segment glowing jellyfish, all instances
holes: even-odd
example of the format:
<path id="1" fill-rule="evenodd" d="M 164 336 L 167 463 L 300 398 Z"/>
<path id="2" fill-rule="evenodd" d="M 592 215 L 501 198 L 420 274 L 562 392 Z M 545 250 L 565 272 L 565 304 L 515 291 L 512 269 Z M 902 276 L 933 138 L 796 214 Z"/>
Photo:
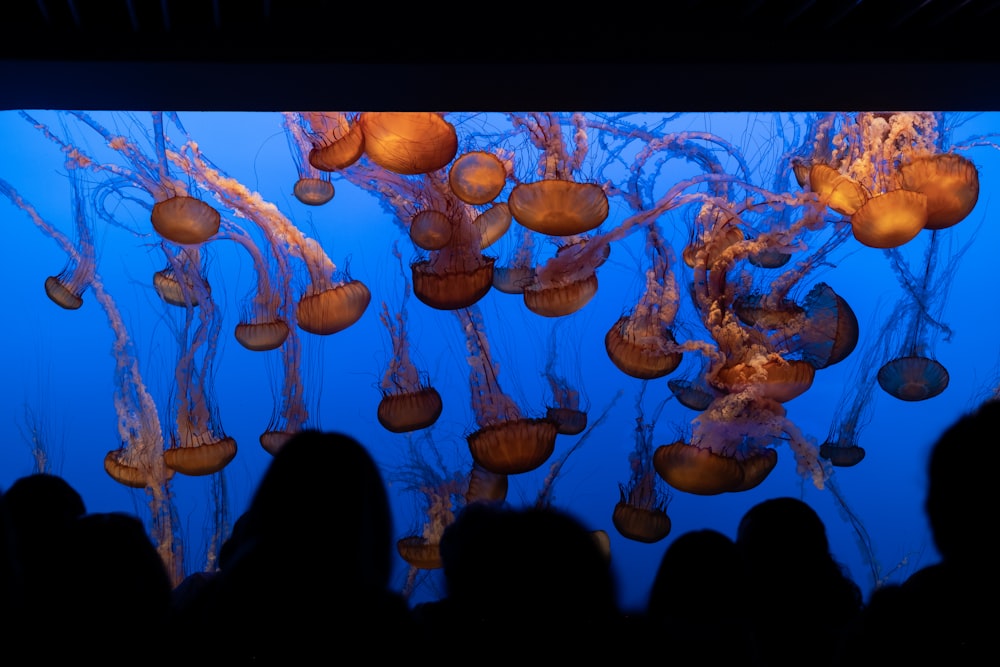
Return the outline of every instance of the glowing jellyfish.
<path id="1" fill-rule="evenodd" d="M 458 157 L 449 169 L 449 183 L 452 190 L 458 198 L 469 204 L 482 205 L 493 201 L 501 192 L 506 184 L 507 168 L 503 160 L 495 154 L 487 151 L 469 151 Z"/>
<path id="2" fill-rule="evenodd" d="M 185 266 L 181 272 L 182 278 L 178 278 L 178 274 L 173 265 L 167 261 L 165 268 L 154 273 L 153 284 L 155 290 L 159 297 L 167 304 L 182 308 L 199 305 L 199 290 L 191 277 L 200 270 L 195 267 Z M 202 272 L 198 279 L 202 284 L 200 289 L 210 294 L 211 289 Z M 186 253 L 181 253 L 179 261 L 189 264 L 193 256 Z"/>
<path id="3" fill-rule="evenodd" d="M 318 171 L 331 172 L 342 170 L 356 163 L 364 153 L 364 135 L 356 115 L 332 112 L 304 112 L 295 114 L 286 114 L 289 124 L 294 127 L 293 135 L 305 144 L 297 153 L 306 152 L 309 164 Z"/>
<path id="4" fill-rule="evenodd" d="M 319 335 L 329 335 L 343 330 L 357 322 L 368 307 L 371 297 L 368 287 L 362 282 L 352 278 L 347 270 L 340 271 L 315 239 L 307 237 L 273 204 L 264 200 L 259 193 L 252 192 L 241 183 L 220 171 L 202 155 L 196 144 L 189 140 L 180 152 L 170 154 L 171 158 L 178 167 L 241 216 L 255 223 L 264 234 L 274 254 L 288 254 L 302 261 L 309 275 L 307 287 L 296 304 L 295 315 L 296 324 L 305 331 Z"/>
<path id="5" fill-rule="evenodd" d="M 881 249 L 897 247 L 910 241 L 925 227 L 927 220 L 927 196 L 921 193 L 904 190 L 895 190 L 873 196 L 850 217 L 854 236 L 858 241 L 867 246 Z"/>
<path id="6" fill-rule="evenodd" d="M 439 250 L 447 245 L 451 239 L 452 233 L 452 222 L 444 212 L 429 209 L 420 211 L 412 217 L 409 228 L 409 235 L 415 246 L 424 250 Z"/>
<path id="7" fill-rule="evenodd" d="M 517 404 L 502 391 L 498 381 L 497 368 L 492 358 L 481 314 L 477 308 L 471 307 L 456 311 L 464 333 L 468 355 L 472 407 L 478 428 L 466 437 L 474 462 L 490 472 L 507 475 L 524 473 L 538 468 L 553 454 L 558 428 L 551 419 L 523 417 Z"/>
<path id="8" fill-rule="evenodd" d="M 261 249 L 246 232 L 234 224 L 225 222 L 219 238 L 232 239 L 241 245 L 252 258 L 256 277 L 256 284 L 250 303 L 235 326 L 234 335 L 237 341 L 246 349 L 257 352 L 269 351 L 281 347 L 291 331 L 282 311 L 284 302 L 281 291 L 275 289 L 272 283 L 269 264 Z"/>
<path id="9" fill-rule="evenodd" d="M 663 377 L 673 372 L 682 362 L 682 354 L 675 345 L 676 340 L 672 328 L 679 304 L 679 295 L 676 281 L 670 269 L 671 251 L 664 241 L 655 225 L 651 225 L 647 233 L 647 249 L 653 265 L 645 271 L 646 281 L 644 293 L 635 307 L 616 321 L 605 335 L 605 346 L 611 360 L 619 370 L 633 377 L 646 380 Z"/>
<path id="10" fill-rule="evenodd" d="M 861 184 L 849 177 L 842 174 L 834 168 L 822 163 L 812 165 L 809 172 L 809 188 L 818 195 L 820 202 L 825 204 L 832 210 L 845 216 L 852 216 L 868 201 L 869 195 Z"/>
<path id="11" fill-rule="evenodd" d="M 556 114 L 532 114 L 521 118 L 515 118 L 515 125 L 524 125 L 531 141 L 540 151 L 539 168 L 542 180 L 526 183 L 518 183 L 511 192 L 507 202 L 513 218 L 526 228 L 551 236 L 569 236 L 589 232 L 602 224 L 610 213 L 607 195 L 599 184 L 574 181 L 574 173 L 580 170 L 587 153 L 586 121 L 582 114 L 574 114 L 571 118 L 574 134 L 573 150 L 569 149 L 563 135 L 562 119 Z"/>
<path id="12" fill-rule="evenodd" d="M 502 201 L 491 206 L 477 216 L 474 221 L 474 225 L 479 229 L 481 238 L 480 248 L 484 249 L 491 246 L 507 233 L 511 226 L 512 218 L 508 205 Z"/>
<path id="13" fill-rule="evenodd" d="M 366 112 L 361 114 L 358 121 L 364 134 L 364 149 L 367 156 L 372 162 L 389 171 L 404 175 L 424 174 L 441 169 L 449 164 L 458 152 L 458 142 L 455 127 L 440 114 L 431 112 Z"/>
<path id="14" fill-rule="evenodd" d="M 310 163 L 309 158 L 312 149 L 307 149 L 309 138 L 303 123 L 295 113 L 282 113 L 283 123 L 291 152 L 294 160 L 298 177 L 293 187 L 293 195 L 302 203 L 311 206 L 320 206 L 332 200 L 335 194 L 335 189 L 330 180 L 328 173 L 318 169 Z"/>
<path id="15" fill-rule="evenodd" d="M 522 295 L 525 306 L 533 313 L 546 317 L 561 317 L 575 313 L 588 304 L 597 293 L 598 285 L 596 269 L 604 260 L 604 240 L 600 239 L 586 244 L 574 244 L 562 253 L 557 253 L 541 266 L 536 266 L 534 273 L 534 280 L 523 287 Z"/>
<path id="16" fill-rule="evenodd" d="M 899 169 L 902 188 L 924 194 L 927 202 L 927 218 L 924 229 L 935 230 L 950 227 L 965 219 L 973 210 L 978 200 L 979 192 L 978 169 L 969 159 L 954 153 L 941 153 L 915 158 L 900 165 Z"/>
<path id="17" fill-rule="evenodd" d="M 381 321 L 390 334 L 392 346 L 392 356 L 381 383 L 382 396 L 377 409 L 378 422 L 386 429 L 395 433 L 408 432 L 427 428 L 435 423 L 440 415 L 443 407 L 440 394 L 424 380 L 411 358 L 406 328 L 406 306 L 410 293 L 410 284 L 403 273 L 404 287 L 401 307 L 395 315 L 391 313 L 386 302 L 382 303 Z M 394 243 L 393 255 L 402 262 L 398 248 Z"/>
<path id="18" fill-rule="evenodd" d="M 653 418 L 647 423 L 644 418 L 642 399 L 648 384 L 644 382 L 636 402 L 638 415 L 636 419 L 635 446 L 629 456 L 630 477 L 628 484 L 619 484 L 620 498 L 612 513 L 612 522 L 619 534 L 628 539 L 644 543 L 655 543 L 666 537 L 671 532 L 672 522 L 666 511 L 671 499 L 669 489 L 665 488 L 653 465 L 653 433 L 658 415 L 665 402 L 661 404 Z"/>

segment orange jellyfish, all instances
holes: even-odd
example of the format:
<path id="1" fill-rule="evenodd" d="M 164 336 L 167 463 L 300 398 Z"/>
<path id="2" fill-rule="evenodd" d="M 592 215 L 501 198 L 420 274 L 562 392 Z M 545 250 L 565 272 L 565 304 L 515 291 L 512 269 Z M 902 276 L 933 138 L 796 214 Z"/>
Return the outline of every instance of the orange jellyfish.
<path id="1" fill-rule="evenodd" d="M 468 483 L 464 498 L 467 505 L 475 502 L 496 503 L 501 503 L 506 500 L 509 484 L 508 475 L 490 472 L 475 462 L 468 476 Z"/>
<path id="2" fill-rule="evenodd" d="M 644 382 L 636 402 L 638 415 L 636 419 L 635 446 L 629 456 L 630 476 L 628 484 L 619 484 L 620 498 L 612 513 L 612 522 L 619 534 L 628 539 L 644 543 L 655 543 L 666 537 L 671 532 L 672 522 L 667 512 L 671 497 L 669 490 L 658 475 L 653 465 L 653 433 L 658 414 L 666 402 L 661 404 L 650 423 L 645 422 L 642 406 L 642 399 L 648 383 Z"/>
<path id="3" fill-rule="evenodd" d="M 482 205 L 492 202 L 502 191 L 506 184 L 507 167 L 504 161 L 494 153 L 478 150 L 463 153 L 456 159 L 449 170 L 449 185 L 458 198 L 467 203 L 475 205 Z"/>
<path id="4" fill-rule="evenodd" d="M 548 382 L 553 398 L 552 404 L 546 408 L 546 416 L 556 423 L 558 433 L 565 435 L 578 435 L 587 428 L 588 420 L 588 412 L 586 407 L 581 405 L 580 390 L 572 386 L 566 378 L 558 374 L 555 367 L 557 359 L 559 343 L 564 337 L 557 335 L 556 329 L 566 320 L 558 320 L 549 336 L 549 349 L 547 361 L 543 374 Z"/>
<path id="5" fill-rule="evenodd" d="M 518 236 L 512 259 L 508 262 L 494 266 L 493 279 L 493 287 L 500 292 L 507 294 L 523 295 L 525 288 L 535 282 L 534 251 L 534 233 L 524 227 Z"/>
<path id="6" fill-rule="evenodd" d="M 155 231 L 166 240 L 183 245 L 197 245 L 210 240 L 218 230 L 221 223 L 219 211 L 192 194 L 184 181 L 172 176 L 170 172 L 170 154 L 174 150 L 169 147 L 163 120 L 165 115 L 160 112 L 152 112 L 154 154 L 156 159 L 151 158 L 125 136 L 115 135 L 86 113 L 75 111 L 70 113 L 99 133 L 109 145 L 129 162 L 131 167 L 107 164 L 101 165 L 92 162 L 86 165 L 95 170 L 105 170 L 117 176 L 124 177 L 133 185 L 147 192 L 153 199 L 150 220 Z M 179 131 L 184 131 L 175 114 L 169 114 Z"/>
<path id="7" fill-rule="evenodd" d="M 297 151 L 307 153 L 309 165 L 322 172 L 331 172 L 343 170 L 357 162 L 364 153 L 364 135 L 356 115 L 337 112 L 304 112 L 286 115 L 289 122 L 296 127 L 293 134 L 298 140 L 306 144 Z"/>
<path id="8" fill-rule="evenodd" d="M 199 298 L 196 324 L 193 309 L 186 309 L 184 323 L 176 332 L 182 351 L 175 369 L 176 393 L 175 397 L 176 417 L 176 441 L 163 454 L 165 463 L 171 470 L 193 476 L 209 475 L 219 472 L 235 457 L 237 450 L 236 441 L 224 433 L 218 423 L 218 416 L 209 398 L 212 375 L 212 364 L 218 348 L 218 338 L 221 321 L 213 302 L 198 274 L 192 269 L 199 265 L 196 248 L 185 248 L 178 254 L 190 256 L 185 260 L 168 253 L 168 258 L 176 271 L 186 271 L 183 277 L 194 285 Z"/>
<path id="9" fill-rule="evenodd" d="M 670 270 L 671 250 L 661 237 L 654 223 L 647 231 L 647 249 L 653 264 L 646 272 L 645 290 L 637 305 L 630 312 L 623 315 L 615 322 L 605 335 L 605 346 L 610 359 L 618 369 L 630 376 L 645 380 L 663 377 L 673 372 L 682 362 L 682 354 L 675 345 L 676 340 L 671 329 L 680 303 L 676 280 Z"/>
<path id="10" fill-rule="evenodd" d="M 438 450 L 429 435 L 425 432 L 426 443 L 419 447 L 410 439 L 407 460 L 395 477 L 404 485 L 404 490 L 420 493 L 423 506 L 421 514 L 426 518 L 420 531 L 400 538 L 396 544 L 399 555 L 413 568 L 425 570 L 441 568 L 440 540 L 445 529 L 454 521 L 455 511 L 465 504 L 465 489 L 469 486 L 465 475 L 459 472 L 449 473 Z M 435 458 L 434 464 L 429 460 L 431 456 Z"/>
<path id="11" fill-rule="evenodd" d="M 600 184 L 574 181 L 574 174 L 579 170 L 587 156 L 586 121 L 582 114 L 574 114 L 570 119 L 574 132 L 573 150 L 568 149 L 563 133 L 563 119 L 552 113 L 515 117 L 515 125 L 525 127 L 531 141 L 540 150 L 539 171 L 543 180 L 517 184 L 512 190 L 507 202 L 515 220 L 528 229 L 551 236 L 569 236 L 589 232 L 602 224 L 609 215 L 609 205 L 607 196 Z"/>
<path id="12" fill-rule="evenodd" d="M 310 163 L 309 157 L 312 149 L 308 149 L 310 139 L 306 132 L 304 123 L 299 119 L 297 114 L 286 112 L 282 114 L 284 127 L 297 172 L 297 179 L 293 187 L 293 195 L 302 203 L 311 206 L 320 206 L 332 200 L 335 194 L 335 189 L 330 180 L 329 173 L 318 169 Z"/>
<path id="13" fill-rule="evenodd" d="M 288 323 L 283 315 L 284 303 L 281 292 L 273 287 L 268 262 L 261 249 L 244 230 L 232 223 L 225 222 L 219 234 L 220 238 L 231 239 L 240 244 L 252 258 L 256 277 L 256 285 L 250 300 L 250 305 L 246 307 L 234 329 L 235 339 L 246 349 L 252 351 L 268 351 L 280 347 L 288 337 L 290 331 Z"/>
<path id="14" fill-rule="evenodd" d="M 978 169 L 969 159 L 954 153 L 939 153 L 915 158 L 900 165 L 899 169 L 902 188 L 926 195 L 927 209 L 927 218 L 924 228 L 930 230 L 944 229 L 952 226 L 965 219 L 973 210 L 978 200 L 979 192 Z"/>
<path id="15" fill-rule="evenodd" d="M 368 307 L 371 297 L 368 287 L 362 282 L 351 277 L 348 270 L 339 270 L 316 240 L 306 236 L 273 204 L 263 199 L 259 193 L 251 191 L 238 181 L 222 173 L 201 154 L 196 144 L 188 141 L 180 152 L 170 155 L 181 170 L 241 216 L 255 223 L 261 230 L 275 255 L 286 254 L 302 261 L 308 273 L 308 283 L 295 308 L 295 322 L 302 330 L 319 335 L 329 335 L 343 330 L 357 322 Z"/>
<path id="16" fill-rule="evenodd" d="M 491 356 L 490 348 L 481 314 L 476 306 L 455 311 L 462 327 L 468 353 L 472 407 L 478 428 L 466 437 L 474 462 L 490 472 L 507 475 L 524 473 L 538 468 L 552 455 L 558 430 L 556 423 L 547 418 L 523 417 L 520 409 L 511 397 L 503 392 L 498 382 L 497 367 Z"/>
<path id="17" fill-rule="evenodd" d="M 406 306 L 410 293 L 410 283 L 403 274 L 404 288 L 401 307 L 394 316 L 386 303 L 382 303 L 381 321 L 390 334 L 393 353 L 381 383 L 382 396 L 377 409 L 377 417 L 380 424 L 390 432 L 401 433 L 428 428 L 436 422 L 443 409 L 441 397 L 437 390 L 424 380 L 411 358 L 406 328 Z M 397 245 L 393 244 L 393 253 L 397 260 L 402 261 Z"/>
<path id="18" fill-rule="evenodd" d="M 423 174 L 439 170 L 448 165 L 458 152 L 458 139 L 455 127 L 440 114 L 431 112 L 365 112 L 360 115 L 358 122 L 364 134 L 364 153 L 372 162 L 386 170 L 403 175 Z"/>
<path id="19" fill-rule="evenodd" d="M 288 336 L 279 349 L 281 360 L 275 377 L 280 374 L 280 386 L 275 393 L 274 409 L 267 426 L 258 439 L 263 449 L 273 456 L 296 433 L 305 428 L 310 416 L 310 411 L 306 400 L 305 385 L 303 378 L 303 369 L 313 367 L 312 363 L 303 363 L 303 342 L 294 327 L 289 329 Z"/>

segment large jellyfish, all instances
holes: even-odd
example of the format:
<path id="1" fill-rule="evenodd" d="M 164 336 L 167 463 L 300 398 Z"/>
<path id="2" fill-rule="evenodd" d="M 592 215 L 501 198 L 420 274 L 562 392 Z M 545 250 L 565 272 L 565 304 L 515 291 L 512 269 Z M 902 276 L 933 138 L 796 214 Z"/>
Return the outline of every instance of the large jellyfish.
<path id="1" fill-rule="evenodd" d="M 671 497 L 669 489 L 658 475 L 653 465 L 653 432 L 660 413 L 667 401 L 660 404 L 649 421 L 645 420 L 642 401 L 649 382 L 643 382 L 636 401 L 637 416 L 636 421 L 635 445 L 629 456 L 630 475 L 627 484 L 619 484 L 620 498 L 612 513 L 612 522 L 619 534 L 628 539 L 644 543 L 655 543 L 666 537 L 671 532 L 672 522 L 667 512 Z"/>
<path id="2" fill-rule="evenodd" d="M 455 311 L 463 330 L 467 346 L 472 408 L 478 428 L 466 437 L 474 462 L 489 471 L 498 474 L 520 474 L 538 468 L 553 454 L 558 429 L 557 424 L 549 418 L 523 417 L 521 410 L 512 398 L 503 392 L 498 382 L 498 368 L 492 357 L 481 312 L 475 306 Z"/>

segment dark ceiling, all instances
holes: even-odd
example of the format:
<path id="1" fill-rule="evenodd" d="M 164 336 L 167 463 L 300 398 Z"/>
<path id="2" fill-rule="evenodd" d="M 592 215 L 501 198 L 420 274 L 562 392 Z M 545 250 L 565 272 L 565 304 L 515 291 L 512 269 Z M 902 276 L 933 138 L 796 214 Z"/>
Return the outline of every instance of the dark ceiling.
<path id="1" fill-rule="evenodd" d="M 174 109 L 187 110 L 390 109 L 478 110 L 551 109 L 700 111 L 873 109 L 1000 110 L 1000 1 L 963 0 L 669 0 L 652 9 L 613 3 L 463 4 L 332 2 L 316 0 L 5 0 L 0 11 L 0 108 Z"/>

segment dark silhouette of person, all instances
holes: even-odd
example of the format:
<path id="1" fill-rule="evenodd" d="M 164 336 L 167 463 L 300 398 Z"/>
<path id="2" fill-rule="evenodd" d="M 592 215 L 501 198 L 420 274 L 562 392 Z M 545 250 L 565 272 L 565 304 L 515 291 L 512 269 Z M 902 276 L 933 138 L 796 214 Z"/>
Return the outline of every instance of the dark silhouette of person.
<path id="1" fill-rule="evenodd" d="M 465 506 L 443 532 L 440 545 L 446 596 L 438 603 L 429 603 L 417 612 L 424 630 L 448 634 L 428 637 L 432 642 L 446 638 L 453 647 L 457 640 L 461 649 L 482 651 L 489 646 L 500 648 L 515 661 L 518 655 L 530 656 L 532 661 L 589 659 L 607 649 L 619 650 L 623 621 L 617 603 L 617 586 L 610 562 L 595 537 L 572 513 L 551 507 L 514 508 L 507 504 L 475 503 Z"/>
<path id="2" fill-rule="evenodd" d="M 746 593 L 745 605 L 747 625 L 752 633 L 761 664 L 770 666 L 799 665 L 805 661 L 812 665 L 832 665 L 848 626 L 857 618 L 863 604 L 863 596 L 859 587 L 831 553 L 825 526 L 821 518 L 809 504 L 795 497 L 779 497 L 762 501 L 749 509 L 739 521 L 736 543 L 742 564 Z"/>
<path id="3" fill-rule="evenodd" d="M 982 665 L 992 653 L 997 622 L 998 570 L 991 559 L 998 505 L 994 474 L 987 458 L 1000 438 L 1000 400 L 992 399 L 956 420 L 940 435 L 931 448 L 927 466 L 927 485 L 924 508 L 939 561 L 916 571 L 900 584 L 885 585 L 873 591 L 866 607 L 844 645 L 840 661 L 842 665 L 880 665 L 913 661 L 921 664 Z"/>
<path id="4" fill-rule="evenodd" d="M 359 654 L 372 661 L 401 658 L 412 650 L 414 620 L 405 598 L 390 588 L 394 548 L 391 507 L 382 475 L 369 451 L 354 438 L 342 433 L 307 429 L 293 435 L 274 456 L 256 488 L 237 535 L 217 573 L 171 622 L 178 632 L 188 633 L 191 651 L 232 664 L 354 661 Z"/>
<path id="5" fill-rule="evenodd" d="M 86 506 L 81 494 L 63 477 L 55 474 L 40 472 L 23 476 L 15 480 L 4 494 L 11 527 L 11 534 L 20 571 L 24 618 L 46 618 L 63 592 L 58 589 L 53 573 L 65 565 L 67 555 L 64 550 L 68 531 L 74 521 L 85 514 Z M 29 623 L 24 629 L 28 634 L 39 631 Z"/>
<path id="6" fill-rule="evenodd" d="M 39 628 L 31 654 L 43 663 L 50 659 L 65 663 L 97 661 L 101 664 L 134 664 L 140 655 L 143 663 L 167 665 L 172 659 L 171 638 L 162 634 L 169 619 L 172 585 L 165 563 L 141 520 L 136 516 L 122 512 L 87 513 L 71 521 L 60 544 L 61 563 L 49 573 L 55 593 L 44 616 L 35 620 Z"/>
<path id="7" fill-rule="evenodd" d="M 23 590 L 23 579 L 12 521 L 7 508 L 6 493 L 0 489 L 0 619 L 13 641 L 19 626 L 15 625 L 24 614 L 23 606 L 25 601 Z"/>
<path id="8" fill-rule="evenodd" d="M 641 626 L 645 632 L 657 637 L 655 653 L 667 662 L 681 664 L 754 664 L 758 659 L 752 636 L 745 626 L 745 589 L 737 546 L 731 538 L 719 531 L 707 528 L 691 530 L 675 537 L 663 554 L 653 580 Z"/>

